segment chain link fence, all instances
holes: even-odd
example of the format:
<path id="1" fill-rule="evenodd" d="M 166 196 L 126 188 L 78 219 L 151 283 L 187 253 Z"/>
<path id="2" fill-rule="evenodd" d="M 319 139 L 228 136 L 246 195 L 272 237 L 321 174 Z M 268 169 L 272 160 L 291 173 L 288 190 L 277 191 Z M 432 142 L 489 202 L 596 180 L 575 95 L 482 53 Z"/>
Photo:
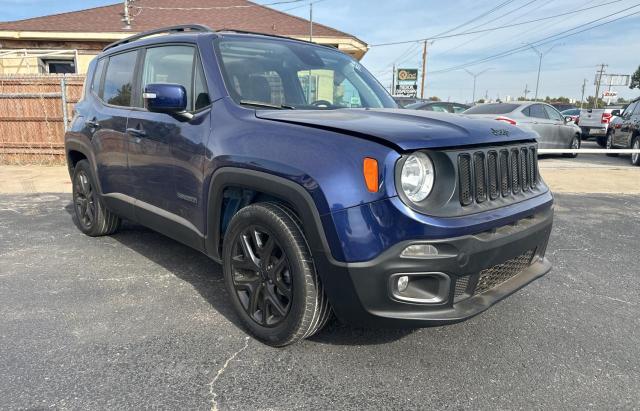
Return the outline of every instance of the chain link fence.
<path id="1" fill-rule="evenodd" d="M 0 75 L 0 164 L 64 164 L 64 134 L 73 113 L 73 106 L 81 99 L 84 76 L 80 75 Z"/>

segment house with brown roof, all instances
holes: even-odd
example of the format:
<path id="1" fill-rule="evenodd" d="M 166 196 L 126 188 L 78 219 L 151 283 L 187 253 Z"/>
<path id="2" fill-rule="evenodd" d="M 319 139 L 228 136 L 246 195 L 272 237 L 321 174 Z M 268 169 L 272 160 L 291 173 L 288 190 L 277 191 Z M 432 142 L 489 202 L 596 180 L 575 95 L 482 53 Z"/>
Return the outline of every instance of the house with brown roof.
<path id="1" fill-rule="evenodd" d="M 231 29 L 264 33 L 308 40 L 312 34 L 312 42 L 336 47 L 360 60 L 368 50 L 367 44 L 354 36 L 321 24 L 312 23 L 307 20 L 245 0 L 183 0 L 179 2 L 172 0 L 124 0 L 113 5 L 16 21 L 0 22 L 0 74 L 67 73 L 85 73 L 89 63 L 104 47 L 110 43 L 140 32 L 180 24 L 203 24 L 215 30 Z"/>

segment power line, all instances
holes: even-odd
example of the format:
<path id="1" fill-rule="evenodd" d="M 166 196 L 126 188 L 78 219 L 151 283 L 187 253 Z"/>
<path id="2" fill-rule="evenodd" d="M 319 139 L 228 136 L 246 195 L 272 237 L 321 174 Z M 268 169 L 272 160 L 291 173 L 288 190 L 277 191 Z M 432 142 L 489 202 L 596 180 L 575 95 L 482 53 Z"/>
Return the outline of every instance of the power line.
<path id="1" fill-rule="evenodd" d="M 489 33 L 484 33 L 455 46 L 438 53 L 440 57 L 451 51 L 459 48 L 465 45 L 475 41 L 480 38 L 487 35 Z M 515 12 L 524 8 L 539 0 L 530 0 L 530 1 L 496 18 L 495 20 L 501 19 Z M 468 30 L 473 30 L 483 25 L 484 23 L 475 26 Z M 524 13 L 516 17 L 514 21 L 519 19 L 527 13 Z M 549 0 L 550 2 L 554 0 Z"/>
<path id="2" fill-rule="evenodd" d="M 623 16 L 577 31 L 573 33 L 568 33 L 582 27 L 594 23 L 637 7 L 640 6 L 640 3 L 635 5 L 611 14 L 599 18 L 572 28 L 547 37 L 534 41 L 533 44 L 538 46 L 549 43 L 587 31 L 629 17 L 640 14 L 640 11 Z M 480 59 L 439 70 L 432 71 L 432 74 L 441 73 L 457 70 L 474 65 L 508 56 L 520 52 L 529 48 L 529 45 L 518 47 Z"/>
<path id="3" fill-rule="evenodd" d="M 463 23 L 453 28 L 440 33 L 435 35 L 435 36 L 428 39 L 421 39 L 421 41 L 430 40 L 439 36 L 442 36 L 448 33 L 450 33 L 476 21 L 492 13 L 498 9 L 513 2 L 515 0 L 508 0 L 499 4 L 490 10 Z"/>
<path id="4" fill-rule="evenodd" d="M 595 6 L 571 11 L 555 15 L 507 25 L 502 26 L 498 26 L 480 30 L 462 32 L 454 34 L 433 36 L 421 39 L 415 39 L 411 40 L 394 42 L 374 44 L 370 45 L 370 47 L 378 47 L 405 44 L 427 40 L 431 40 L 440 39 L 463 36 L 508 28 L 556 18 L 575 13 L 589 10 L 619 2 L 624 0 L 615 0 Z M 631 8 L 637 7 L 640 3 L 639 3 L 634 6 L 630 7 Z"/>

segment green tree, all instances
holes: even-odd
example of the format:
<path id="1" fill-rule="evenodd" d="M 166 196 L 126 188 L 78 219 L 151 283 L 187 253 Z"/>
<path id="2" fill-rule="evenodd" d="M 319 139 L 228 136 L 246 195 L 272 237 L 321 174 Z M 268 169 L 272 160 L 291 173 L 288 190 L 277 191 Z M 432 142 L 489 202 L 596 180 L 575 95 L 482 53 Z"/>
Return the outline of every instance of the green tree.
<path id="1" fill-rule="evenodd" d="M 428 98 L 430 99 L 428 100 L 432 101 L 436 101 L 437 102 L 442 100 L 440 98 L 436 96 L 433 96 Z"/>
<path id="2" fill-rule="evenodd" d="M 632 74 L 631 81 L 629 87 L 630 89 L 639 88 L 640 90 L 640 65 L 638 68 L 633 75 Z"/>
<path id="3" fill-rule="evenodd" d="M 484 99 L 481 99 L 477 100 L 478 105 L 479 104 L 481 104 L 485 103 L 485 100 Z"/>

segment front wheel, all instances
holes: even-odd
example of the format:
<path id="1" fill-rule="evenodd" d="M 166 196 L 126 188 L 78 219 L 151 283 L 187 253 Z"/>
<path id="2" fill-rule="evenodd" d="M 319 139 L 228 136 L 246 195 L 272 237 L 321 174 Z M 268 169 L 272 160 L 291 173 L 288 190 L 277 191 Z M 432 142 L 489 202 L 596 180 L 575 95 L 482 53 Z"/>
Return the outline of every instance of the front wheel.
<path id="1" fill-rule="evenodd" d="M 613 149 L 613 137 L 612 132 L 608 132 L 606 136 L 606 149 L 609 150 Z M 615 153 L 606 153 L 607 156 L 613 157 L 617 157 L 619 155 Z"/>
<path id="2" fill-rule="evenodd" d="M 580 135 L 576 134 L 571 141 L 570 146 L 569 144 L 569 149 L 575 150 L 580 149 L 581 145 L 581 142 Z M 578 155 L 578 153 L 567 153 L 569 154 L 564 154 L 565 157 L 572 158 L 576 158 Z"/>
<path id="3" fill-rule="evenodd" d="M 224 237 L 223 254 L 223 268 L 225 280 L 234 308 L 249 331 L 260 340 L 272 346 L 286 346 L 313 335 L 324 326 L 331 314 L 330 306 L 315 268 L 312 257 L 297 219 L 293 213 L 283 206 L 273 203 L 258 203 L 243 208 L 234 216 Z"/>
<path id="4" fill-rule="evenodd" d="M 637 153 L 632 153 L 631 158 L 631 164 L 636 166 L 640 166 L 640 154 L 636 152 Z M 632 145 L 632 149 L 636 150 L 640 150 L 640 136 L 637 136 L 633 138 Z"/>

